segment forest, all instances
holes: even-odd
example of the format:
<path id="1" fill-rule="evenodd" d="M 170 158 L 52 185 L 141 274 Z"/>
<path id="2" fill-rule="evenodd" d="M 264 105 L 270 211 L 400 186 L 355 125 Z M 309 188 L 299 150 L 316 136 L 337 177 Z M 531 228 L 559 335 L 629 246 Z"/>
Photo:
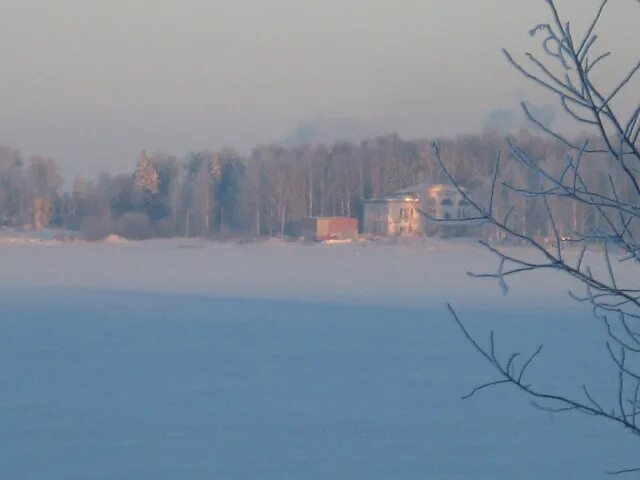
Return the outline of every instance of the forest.
<path id="1" fill-rule="evenodd" d="M 286 235 L 290 223 L 314 216 L 348 216 L 361 218 L 364 200 L 385 196 L 399 189 L 422 183 L 442 183 L 447 181 L 442 169 L 434 160 L 433 143 L 437 141 L 443 163 L 456 180 L 477 198 L 485 198 L 498 152 L 504 157 L 513 156 L 515 149 L 560 171 L 570 150 L 562 141 L 522 131 L 508 139 L 494 132 L 463 135 L 453 138 L 407 140 L 394 133 L 365 140 L 359 143 L 342 141 L 329 145 L 258 145 L 246 157 L 231 149 L 192 152 L 180 157 L 160 152 L 142 152 L 138 159 L 133 159 L 131 172 L 114 175 L 103 173 L 94 178 L 76 177 L 68 190 L 64 188 L 58 166 L 53 159 L 41 156 L 26 158 L 16 149 L 0 146 L 0 223 L 4 226 L 39 229 L 48 226 L 80 231 L 88 240 L 100 240 L 113 233 L 132 239 L 159 237 L 255 238 Z M 495 202 L 497 211 L 509 212 L 510 219 L 532 235 L 540 238 L 549 235 L 547 208 L 554 209 L 558 229 L 565 237 L 595 228 L 606 228 L 597 214 L 556 196 L 548 208 L 537 198 L 510 194 L 508 188 Z M 616 183 L 617 168 L 606 155 L 586 154 L 581 170 L 582 177 L 594 191 L 607 190 Z M 543 179 L 533 178 L 530 170 L 514 162 L 505 162 L 498 179 L 515 193 L 518 188 L 545 188 Z M 496 232 L 482 229 L 477 235 L 490 236 Z M 617 191 L 623 197 L 629 192 Z M 590 139 L 575 139 L 580 143 Z"/>

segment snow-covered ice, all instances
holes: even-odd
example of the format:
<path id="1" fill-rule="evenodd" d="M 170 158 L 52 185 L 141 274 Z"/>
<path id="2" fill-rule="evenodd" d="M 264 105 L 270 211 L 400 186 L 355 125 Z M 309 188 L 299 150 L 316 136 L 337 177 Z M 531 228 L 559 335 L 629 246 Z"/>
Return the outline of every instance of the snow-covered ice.
<path id="1" fill-rule="evenodd" d="M 488 390 L 465 402 L 460 397 L 494 375 L 462 337 L 445 311 L 445 302 L 452 301 L 471 330 L 482 338 L 493 327 L 503 357 L 516 348 L 531 351 L 544 341 L 545 353 L 531 373 L 533 383 L 561 392 L 576 392 L 587 382 L 602 401 L 614 398 L 615 379 L 609 375 L 602 325 L 566 297 L 567 284 L 552 276 L 536 274 L 514 279 L 511 295 L 503 297 L 495 283 L 470 279 L 465 271 L 495 270 L 495 261 L 483 249 L 464 243 L 368 245 L 215 244 L 190 239 L 106 244 L 76 243 L 0 244 L 0 479 L 339 479 L 606 479 L 605 470 L 636 466 L 634 438 L 614 426 L 578 414 L 551 415 L 531 407 L 527 398 L 509 388 Z"/>

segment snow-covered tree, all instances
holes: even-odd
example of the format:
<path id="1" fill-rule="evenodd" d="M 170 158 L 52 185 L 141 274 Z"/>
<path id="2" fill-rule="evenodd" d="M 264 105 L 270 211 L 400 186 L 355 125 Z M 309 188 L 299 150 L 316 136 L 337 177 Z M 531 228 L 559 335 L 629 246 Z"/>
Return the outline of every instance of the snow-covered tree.
<path id="1" fill-rule="evenodd" d="M 156 169 L 151 161 L 144 151 L 143 151 L 136 167 L 135 176 L 135 185 L 138 190 L 149 192 L 153 194 L 158 193 L 159 189 L 159 177 Z"/>
<path id="2" fill-rule="evenodd" d="M 511 384 L 532 398 L 539 407 L 552 412 L 575 411 L 612 422 L 640 436 L 640 232 L 640 103 L 629 86 L 640 68 L 640 62 L 614 81 L 611 72 L 603 71 L 609 52 L 598 51 L 597 25 L 608 1 L 604 0 L 583 37 L 575 37 L 570 24 L 561 18 L 553 0 L 546 0 L 552 21 L 534 27 L 531 34 L 542 38 L 544 60 L 530 53 L 523 64 L 505 50 L 506 59 L 519 73 L 555 97 L 566 114 L 583 128 L 591 128 L 594 135 L 577 142 L 563 135 L 541 119 L 523 102 L 523 110 L 528 120 L 567 149 L 566 157 L 541 150 L 541 146 L 510 139 L 505 161 L 498 154 L 493 170 L 490 193 L 485 203 L 458 188 L 475 210 L 472 220 L 488 223 L 513 241 L 529 246 L 529 250 L 507 250 L 498 245 L 483 244 L 498 258 L 498 271 L 475 276 L 496 279 L 505 291 L 510 277 L 540 270 L 564 275 L 568 282 L 578 280 L 585 292 L 572 292 L 576 301 L 590 305 L 595 315 L 603 324 L 604 344 L 615 371 L 613 380 L 617 388 L 583 385 L 580 396 L 551 391 L 539 383 L 533 383 L 527 373 L 543 350 L 541 345 L 526 356 L 516 352 L 501 357 L 492 332 L 487 345 L 470 334 L 451 306 L 452 316 L 471 345 L 495 368 L 498 378 L 476 387 L 468 397 L 485 388 Z M 531 218 L 530 207 L 534 202 L 541 208 L 536 211 L 543 214 L 549 238 L 544 241 L 535 234 L 541 228 L 542 218 Z M 457 184 L 455 177 L 442 159 L 440 145 L 434 144 L 435 159 L 449 180 Z M 513 206 L 506 211 L 495 206 L 506 194 Z M 623 262 L 638 275 L 621 277 L 618 273 Z M 518 176 L 505 176 L 505 164 L 524 173 Z M 602 268 L 592 268 L 591 262 L 599 256 Z M 640 8 L 635 2 L 627 8 Z M 576 346 L 581 343 L 577 331 Z M 624 91 L 629 98 L 620 97 Z"/>

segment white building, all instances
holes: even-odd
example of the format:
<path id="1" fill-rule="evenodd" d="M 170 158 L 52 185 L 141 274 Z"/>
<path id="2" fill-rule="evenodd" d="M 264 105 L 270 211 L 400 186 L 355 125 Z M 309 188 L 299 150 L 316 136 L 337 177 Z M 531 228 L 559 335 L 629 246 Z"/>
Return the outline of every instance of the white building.
<path id="1" fill-rule="evenodd" d="M 455 187 L 442 184 L 422 184 L 404 189 L 384 198 L 367 200 L 364 204 L 363 229 L 365 234 L 388 236 L 408 236 L 444 234 L 454 234 L 461 226 L 454 223 L 444 223 L 432 219 L 450 220 L 454 221 L 469 217 L 471 213 L 469 206 L 463 196 Z"/>
<path id="2" fill-rule="evenodd" d="M 378 199 L 373 199 L 365 201 L 364 207 L 363 230 L 365 234 L 385 236 L 413 236 L 422 234 L 421 217 L 419 212 L 420 206 L 420 200 L 413 194 L 404 194 L 400 195 L 394 195 Z"/>

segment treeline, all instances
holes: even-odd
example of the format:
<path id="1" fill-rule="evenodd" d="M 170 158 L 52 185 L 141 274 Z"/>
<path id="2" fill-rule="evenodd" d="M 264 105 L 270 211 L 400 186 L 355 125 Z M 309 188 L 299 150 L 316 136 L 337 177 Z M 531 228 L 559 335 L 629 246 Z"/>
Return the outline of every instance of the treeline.
<path id="1" fill-rule="evenodd" d="M 53 205 L 59 206 L 58 203 L 61 198 L 60 190 L 62 183 L 55 161 L 50 158 L 35 156 L 28 160 L 24 159 L 19 151 L 5 147 L 0 147 L 0 224 L 7 226 L 21 226 L 28 225 L 38 229 L 50 223 L 60 224 L 64 223 L 63 218 L 57 216 Z"/>
<path id="2" fill-rule="evenodd" d="M 421 183 L 441 183 L 447 180 L 435 162 L 431 140 L 405 140 L 395 133 L 366 140 L 360 143 L 338 142 L 332 145 L 306 145 L 298 146 L 268 145 L 256 147 L 247 158 L 230 149 L 190 153 L 181 158 L 161 153 L 142 153 L 131 173 L 115 175 L 102 174 L 96 179 L 76 178 L 70 191 L 61 191 L 62 182 L 55 161 L 44 157 L 23 158 L 19 151 L 0 147 L 0 222 L 4 225 L 38 228 L 48 225 L 83 231 L 88 239 L 101 239 L 112 233 L 135 239 L 176 236 L 196 236 L 226 238 L 233 236 L 285 236 L 289 223 L 313 216 L 349 216 L 362 218 L 364 199 L 385 196 L 399 189 Z M 496 153 L 502 150 L 504 158 L 510 155 L 505 139 L 493 133 L 438 140 L 444 164 L 458 181 L 481 198 L 487 198 L 487 179 L 491 177 Z M 506 211 L 515 206 L 511 221 L 519 224 L 523 230 L 536 236 L 550 235 L 545 206 L 535 198 L 527 198 L 503 189 L 495 207 Z M 563 169 L 569 149 L 555 140 L 532 135 L 523 131 L 514 140 L 522 150 L 552 169 Z M 580 205 L 565 206 L 560 197 L 553 208 L 561 211 L 559 229 L 567 235 L 599 223 L 597 213 L 580 211 Z M 591 156 L 581 168 L 585 179 L 607 188 L 609 177 L 615 178 L 616 168 L 606 159 Z M 504 162 L 500 181 L 528 188 L 536 188 L 540 181 L 515 161 Z"/>

